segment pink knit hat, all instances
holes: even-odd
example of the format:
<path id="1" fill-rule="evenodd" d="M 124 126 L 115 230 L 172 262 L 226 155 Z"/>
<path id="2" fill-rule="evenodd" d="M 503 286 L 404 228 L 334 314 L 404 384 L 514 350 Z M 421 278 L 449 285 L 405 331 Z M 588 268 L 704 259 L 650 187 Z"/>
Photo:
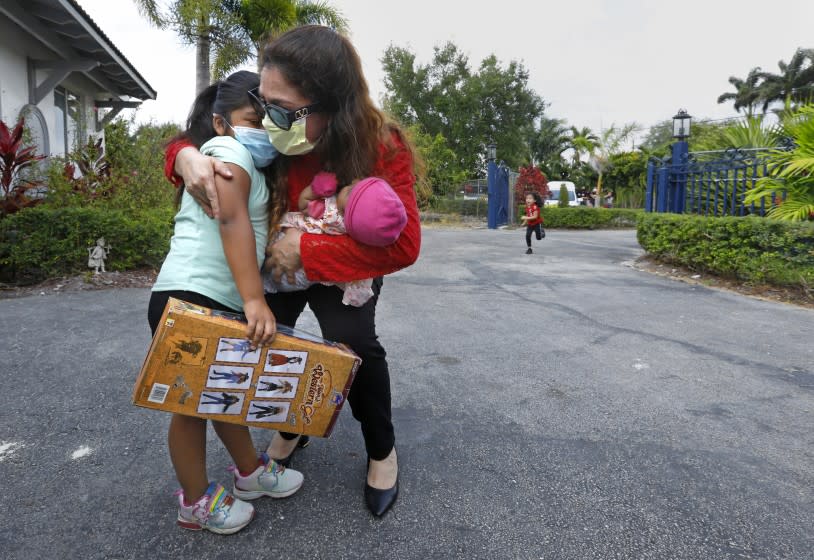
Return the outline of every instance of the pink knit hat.
<path id="1" fill-rule="evenodd" d="M 344 211 L 344 220 L 347 233 L 358 242 L 374 246 L 386 246 L 395 242 L 406 225 L 407 217 L 404 205 L 387 182 L 377 177 L 369 177 L 361 180 L 353 186 Z"/>

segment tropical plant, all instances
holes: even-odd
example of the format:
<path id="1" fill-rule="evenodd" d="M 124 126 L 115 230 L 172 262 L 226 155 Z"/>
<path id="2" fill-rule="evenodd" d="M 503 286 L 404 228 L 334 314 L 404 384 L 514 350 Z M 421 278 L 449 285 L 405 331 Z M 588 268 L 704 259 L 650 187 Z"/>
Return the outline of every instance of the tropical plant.
<path id="1" fill-rule="evenodd" d="M 215 79 L 223 78 L 229 71 L 254 58 L 258 59 L 264 43 L 274 35 L 298 25 L 309 23 L 320 23 L 330 25 L 342 33 L 347 30 L 346 20 L 325 2 L 310 2 L 306 0 L 164 0 L 134 0 L 143 16 L 159 29 L 169 29 L 178 34 L 185 43 L 196 47 L 196 92 L 202 91 Z"/>
<path id="2" fill-rule="evenodd" d="M 770 218 L 795 221 L 814 220 L 814 105 L 806 105 L 795 114 L 788 116 L 782 122 L 783 131 L 794 141 L 794 148 L 789 151 L 776 149 L 772 152 L 770 172 L 769 176 L 760 179 L 755 187 L 748 190 L 744 200 L 748 204 L 768 200 L 774 203 L 767 213 Z M 778 194 L 785 193 L 785 197 Z"/>
<path id="3" fill-rule="evenodd" d="M 26 207 L 35 205 L 40 202 L 42 198 L 30 196 L 30 191 L 41 184 L 38 180 L 27 175 L 35 163 L 45 158 L 45 156 L 36 154 L 37 147 L 24 145 L 24 119 L 20 119 L 13 129 L 9 129 L 5 122 L 0 121 L 0 198 L 0 218 Z"/>
<path id="4" fill-rule="evenodd" d="M 629 123 L 618 128 L 615 124 L 602 131 L 596 144 L 593 152 L 591 153 L 589 162 L 598 175 L 596 186 L 596 195 L 597 205 L 601 207 L 602 195 L 602 188 L 603 174 L 612 164 L 611 157 L 621 152 L 623 147 L 640 128 L 637 123 Z"/>
<path id="5" fill-rule="evenodd" d="M 521 166 L 519 169 L 519 175 L 515 183 L 514 192 L 514 200 L 519 202 L 524 200 L 526 193 L 531 192 L 535 192 L 540 194 L 544 200 L 548 198 L 549 194 L 548 181 L 545 175 L 535 166 Z"/>
<path id="6" fill-rule="evenodd" d="M 528 142 L 529 152 L 529 160 L 532 165 L 539 165 L 554 166 L 561 161 L 562 154 L 571 147 L 571 140 L 565 119 L 542 116 L 538 126 L 534 128 Z"/>
<path id="7" fill-rule="evenodd" d="M 717 102 L 720 104 L 729 101 L 734 101 L 734 109 L 739 113 L 743 108 L 747 117 L 751 117 L 756 107 L 760 102 L 761 96 L 761 92 L 758 87 L 761 79 L 761 69 L 759 67 L 751 69 L 745 80 L 732 76 L 728 79 L 729 83 L 736 88 L 734 92 L 725 93 L 719 96 Z"/>
<path id="8" fill-rule="evenodd" d="M 763 111 L 765 112 L 771 104 L 778 101 L 783 103 L 786 109 L 791 108 L 793 102 L 810 102 L 814 96 L 814 49 L 798 49 L 787 64 L 782 60 L 778 61 L 779 74 L 758 71 L 757 74 L 762 81 L 759 87 L 760 98 L 763 102 Z"/>
<path id="9" fill-rule="evenodd" d="M 305 24 L 319 24 L 329 26 L 341 33 L 347 33 L 349 30 L 347 21 L 338 10 L 325 1 L 295 0 L 240 0 L 239 7 L 241 26 L 244 32 L 243 42 L 244 50 L 231 53 L 219 52 L 214 64 L 214 73 L 216 78 L 256 57 L 259 67 L 261 62 L 260 57 L 265 43 L 289 29 Z"/>
<path id="10" fill-rule="evenodd" d="M 579 128 L 572 126 L 570 129 L 571 133 L 570 146 L 573 150 L 572 158 L 574 167 L 579 166 L 583 156 L 589 156 L 593 154 L 598 145 L 599 138 L 587 127 Z"/>

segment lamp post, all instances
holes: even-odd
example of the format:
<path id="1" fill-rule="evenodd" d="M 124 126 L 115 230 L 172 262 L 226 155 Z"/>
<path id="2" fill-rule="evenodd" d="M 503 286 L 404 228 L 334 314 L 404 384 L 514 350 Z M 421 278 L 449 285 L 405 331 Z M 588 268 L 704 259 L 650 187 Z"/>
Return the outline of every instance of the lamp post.
<path id="1" fill-rule="evenodd" d="M 497 193 L 497 173 L 496 152 L 497 146 L 494 142 L 490 142 L 486 147 L 487 171 L 487 193 L 488 197 L 487 210 L 487 224 L 489 229 L 497 229 L 497 210 L 498 206 Z"/>
<path id="2" fill-rule="evenodd" d="M 687 139 L 689 138 L 692 118 L 685 109 L 679 109 L 673 119 L 673 137 L 676 141 L 672 145 L 671 167 L 672 167 L 670 191 L 668 196 L 660 197 L 659 206 L 663 206 L 664 210 L 676 213 L 683 213 L 685 205 L 686 189 L 686 175 L 685 170 L 689 151 Z"/>

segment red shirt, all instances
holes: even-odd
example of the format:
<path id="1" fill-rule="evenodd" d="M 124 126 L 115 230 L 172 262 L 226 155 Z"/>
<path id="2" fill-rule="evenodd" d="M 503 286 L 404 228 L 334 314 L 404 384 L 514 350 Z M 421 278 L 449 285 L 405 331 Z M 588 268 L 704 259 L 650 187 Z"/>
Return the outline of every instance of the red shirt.
<path id="1" fill-rule="evenodd" d="M 527 226 L 533 226 L 539 224 L 543 222 L 541 214 L 535 202 L 530 205 L 532 206 L 526 205 L 525 210 L 525 216 L 532 216 L 537 211 L 537 218 L 531 220 L 527 220 L 526 223 Z"/>
<path id="2" fill-rule="evenodd" d="M 411 154 L 394 133 L 393 140 L 395 147 L 391 152 L 383 143 L 379 149 L 380 156 L 371 175 L 386 180 L 403 203 L 407 214 L 407 223 L 395 244 L 384 247 L 374 247 L 358 243 L 346 235 L 302 234 L 300 246 L 301 257 L 306 276 L 310 281 L 343 282 L 377 277 L 391 273 L 413 264 L 419 256 L 421 238 L 420 221 L 414 187 L 413 160 Z M 289 165 L 288 180 L 289 210 L 298 212 L 298 198 L 303 189 L 309 185 L 317 172 L 321 171 L 321 164 L 314 153 L 293 157 Z M 180 182 L 173 172 L 176 154 L 188 144 L 176 143 L 168 147 L 164 174 L 176 185 Z"/>

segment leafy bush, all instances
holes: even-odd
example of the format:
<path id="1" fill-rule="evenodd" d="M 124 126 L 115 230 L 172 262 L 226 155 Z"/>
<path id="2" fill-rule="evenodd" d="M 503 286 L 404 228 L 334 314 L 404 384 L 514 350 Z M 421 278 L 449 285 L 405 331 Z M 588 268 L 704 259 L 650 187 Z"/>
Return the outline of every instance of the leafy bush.
<path id="1" fill-rule="evenodd" d="M 545 228 L 592 229 L 631 228 L 636 227 L 637 217 L 643 211 L 630 209 L 615 209 L 580 207 L 567 207 L 563 208 L 551 206 L 547 206 L 541 211 Z M 523 206 L 518 206 L 518 217 L 524 213 Z"/>
<path id="2" fill-rule="evenodd" d="M 562 185 L 559 190 L 558 197 L 558 207 L 564 208 L 569 206 L 569 195 L 567 187 L 564 185 Z"/>
<path id="3" fill-rule="evenodd" d="M 452 199 L 437 197 L 431 197 L 429 204 L 429 209 L 434 212 L 450 214 L 458 214 L 464 216 L 486 216 L 488 209 L 488 204 L 486 198 L 472 200 L 466 199 Z"/>
<path id="4" fill-rule="evenodd" d="M 640 213 L 637 228 L 637 235 L 640 245 L 650 254 L 667 262 L 683 265 L 695 270 L 757 283 L 810 287 L 814 284 L 814 223 L 797 223 L 754 217 L 703 217 L 683 215 Z"/>
<path id="5" fill-rule="evenodd" d="M 39 206 L 22 210 L 0 221 L 0 279 L 5 282 L 32 283 L 52 277 L 88 271 L 88 248 L 93 247 L 97 238 L 104 236 L 112 248 L 106 266 L 108 270 L 124 270 L 141 267 L 159 267 L 169 248 L 169 240 L 172 234 L 172 211 L 163 209 L 146 211 L 136 214 L 94 207 L 57 209 Z"/>
<path id="6" fill-rule="evenodd" d="M 40 198 L 31 196 L 31 190 L 39 186 L 39 181 L 26 175 L 38 161 L 42 160 L 45 156 L 36 154 L 37 146 L 27 146 L 24 137 L 24 120 L 20 119 L 11 130 L 4 122 L 0 121 L 0 218 L 41 202 Z"/>

